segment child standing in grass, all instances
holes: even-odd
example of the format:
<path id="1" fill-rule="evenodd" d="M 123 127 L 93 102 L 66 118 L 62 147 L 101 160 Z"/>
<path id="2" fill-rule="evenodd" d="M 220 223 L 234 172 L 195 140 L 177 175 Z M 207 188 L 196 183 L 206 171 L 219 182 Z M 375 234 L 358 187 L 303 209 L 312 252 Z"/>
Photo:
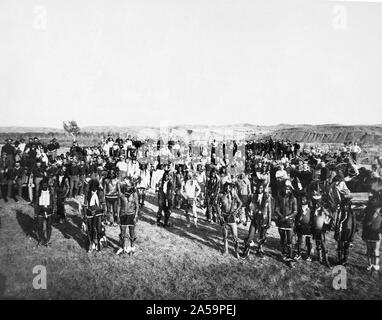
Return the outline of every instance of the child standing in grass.
<path id="1" fill-rule="evenodd" d="M 369 204 L 365 210 L 363 222 L 363 229 L 362 238 L 366 243 L 367 249 L 368 271 L 379 271 L 380 268 L 379 263 L 379 251 L 381 239 L 382 229 L 382 215 L 381 211 L 382 207 L 382 198 L 381 200 L 382 193 L 380 192 L 373 195 L 371 199 Z"/>

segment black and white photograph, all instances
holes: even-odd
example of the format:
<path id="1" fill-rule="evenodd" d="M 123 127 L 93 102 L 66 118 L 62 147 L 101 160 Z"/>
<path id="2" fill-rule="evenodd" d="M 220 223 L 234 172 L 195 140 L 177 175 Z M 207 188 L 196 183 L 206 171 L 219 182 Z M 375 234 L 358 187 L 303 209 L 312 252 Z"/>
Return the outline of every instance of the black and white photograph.
<path id="1" fill-rule="evenodd" d="M 280 0 L 112 0 L 0 0 L 0 300 L 131 300 L 145 303 L 141 316 L 183 319 L 186 315 L 241 318 L 240 301 L 289 300 L 382 300 L 381 242 L 382 236 L 382 1 Z"/>

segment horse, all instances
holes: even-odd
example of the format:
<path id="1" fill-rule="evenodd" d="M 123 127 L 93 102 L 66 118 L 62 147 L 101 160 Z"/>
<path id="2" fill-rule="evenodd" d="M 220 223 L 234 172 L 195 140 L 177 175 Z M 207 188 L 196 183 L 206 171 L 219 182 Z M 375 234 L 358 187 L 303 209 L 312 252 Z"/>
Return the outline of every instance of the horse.
<path id="1" fill-rule="evenodd" d="M 348 181 L 346 181 L 346 184 L 350 191 L 355 193 L 366 192 L 370 193 L 377 192 L 381 190 L 382 190 L 382 179 L 378 177 L 373 177 L 372 172 L 372 171 L 367 169 L 363 167 L 362 166 L 359 170 L 359 174 Z"/>
<path id="2" fill-rule="evenodd" d="M 373 173 L 371 171 L 363 167 L 362 166 L 359 170 L 359 174 L 348 181 L 345 182 L 347 186 L 351 192 L 370 192 L 372 187 L 373 181 L 371 173 Z"/>

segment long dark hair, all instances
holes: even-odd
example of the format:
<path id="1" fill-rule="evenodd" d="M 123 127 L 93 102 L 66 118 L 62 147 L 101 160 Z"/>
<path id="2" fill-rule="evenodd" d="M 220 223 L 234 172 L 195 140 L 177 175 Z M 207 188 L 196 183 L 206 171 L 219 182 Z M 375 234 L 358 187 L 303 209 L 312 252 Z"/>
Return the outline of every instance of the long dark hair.
<path id="1" fill-rule="evenodd" d="M 51 194 L 52 191 L 50 185 L 49 187 L 49 182 L 48 178 L 44 177 L 41 181 L 39 185 L 38 196 L 38 198 L 40 198 L 42 190 L 42 187 L 45 182 L 47 185 L 47 191 L 48 189 Z"/>
<path id="2" fill-rule="evenodd" d="M 87 196 L 86 202 L 89 202 L 91 198 L 92 194 L 92 191 L 96 191 L 98 193 L 100 189 L 99 187 L 100 187 L 99 181 L 94 179 L 91 179 L 89 182 L 86 195 L 88 195 Z"/>

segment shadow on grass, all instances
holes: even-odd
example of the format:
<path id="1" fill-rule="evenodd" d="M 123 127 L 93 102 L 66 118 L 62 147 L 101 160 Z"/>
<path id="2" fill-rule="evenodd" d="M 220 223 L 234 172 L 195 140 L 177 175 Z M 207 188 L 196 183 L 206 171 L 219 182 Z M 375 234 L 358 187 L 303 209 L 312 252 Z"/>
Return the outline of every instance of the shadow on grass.
<path id="1" fill-rule="evenodd" d="M 121 244 L 116 240 L 110 237 L 106 236 L 108 244 L 108 246 L 112 248 L 115 252 L 116 251 L 121 247 Z"/>
<path id="2" fill-rule="evenodd" d="M 71 200 L 67 199 L 66 198 L 65 204 L 68 204 L 74 211 L 74 212 L 78 213 L 79 211 L 79 206 L 78 202 L 72 199 Z"/>
<path id="3" fill-rule="evenodd" d="M 73 239 L 78 243 L 80 247 L 86 249 L 86 236 L 83 232 L 81 228 L 83 219 L 78 216 L 74 215 L 67 215 L 67 220 L 61 223 L 57 223 L 53 226 L 58 230 L 59 230 L 66 239 Z"/>
<path id="4" fill-rule="evenodd" d="M 222 244 L 222 240 L 215 241 L 214 239 L 218 239 L 219 235 L 221 238 L 221 233 L 219 233 L 215 230 L 211 231 L 205 229 L 203 225 L 199 221 L 199 228 L 197 229 L 193 227 L 193 226 L 185 230 L 182 228 L 185 228 L 185 221 L 179 217 L 172 215 L 170 217 L 170 222 L 174 225 L 171 227 L 163 229 L 174 234 L 188 239 L 194 242 L 198 242 L 203 245 L 209 246 L 211 248 L 215 250 L 221 250 Z M 144 221 L 152 225 L 156 225 L 156 215 L 157 213 L 150 209 L 143 207 L 139 218 L 140 221 Z"/>
<path id="5" fill-rule="evenodd" d="M 201 244 L 202 245 L 207 246 L 214 250 L 221 252 L 223 248 L 223 234 L 220 225 L 207 223 L 204 219 L 198 219 L 199 228 L 195 228 L 193 225 L 189 228 L 186 227 L 185 215 L 184 211 L 174 209 L 172 213 L 177 213 L 177 215 L 172 214 L 170 217 L 170 221 L 173 225 L 173 227 L 167 228 L 165 230 L 179 236 Z M 267 254 L 279 261 L 283 262 L 281 255 L 275 252 L 280 250 L 279 238 L 268 237 L 267 241 L 264 246 Z M 146 207 L 142 207 L 140 210 L 139 220 L 143 221 L 156 226 L 156 212 Z M 241 243 L 239 251 L 242 252 L 243 246 L 243 240 L 247 238 L 248 232 L 249 231 L 238 228 L 238 235 Z M 155 205 L 156 197 L 151 197 L 148 200 L 146 197 L 147 202 Z M 233 248 L 232 233 L 228 234 L 230 247 Z"/>
<path id="6" fill-rule="evenodd" d="M 17 209 L 16 212 L 16 218 L 18 222 L 18 223 L 25 234 L 27 236 L 32 238 L 37 241 L 38 241 L 37 235 L 36 232 L 36 224 L 34 219 L 27 214 L 23 212 L 19 209 Z"/>

